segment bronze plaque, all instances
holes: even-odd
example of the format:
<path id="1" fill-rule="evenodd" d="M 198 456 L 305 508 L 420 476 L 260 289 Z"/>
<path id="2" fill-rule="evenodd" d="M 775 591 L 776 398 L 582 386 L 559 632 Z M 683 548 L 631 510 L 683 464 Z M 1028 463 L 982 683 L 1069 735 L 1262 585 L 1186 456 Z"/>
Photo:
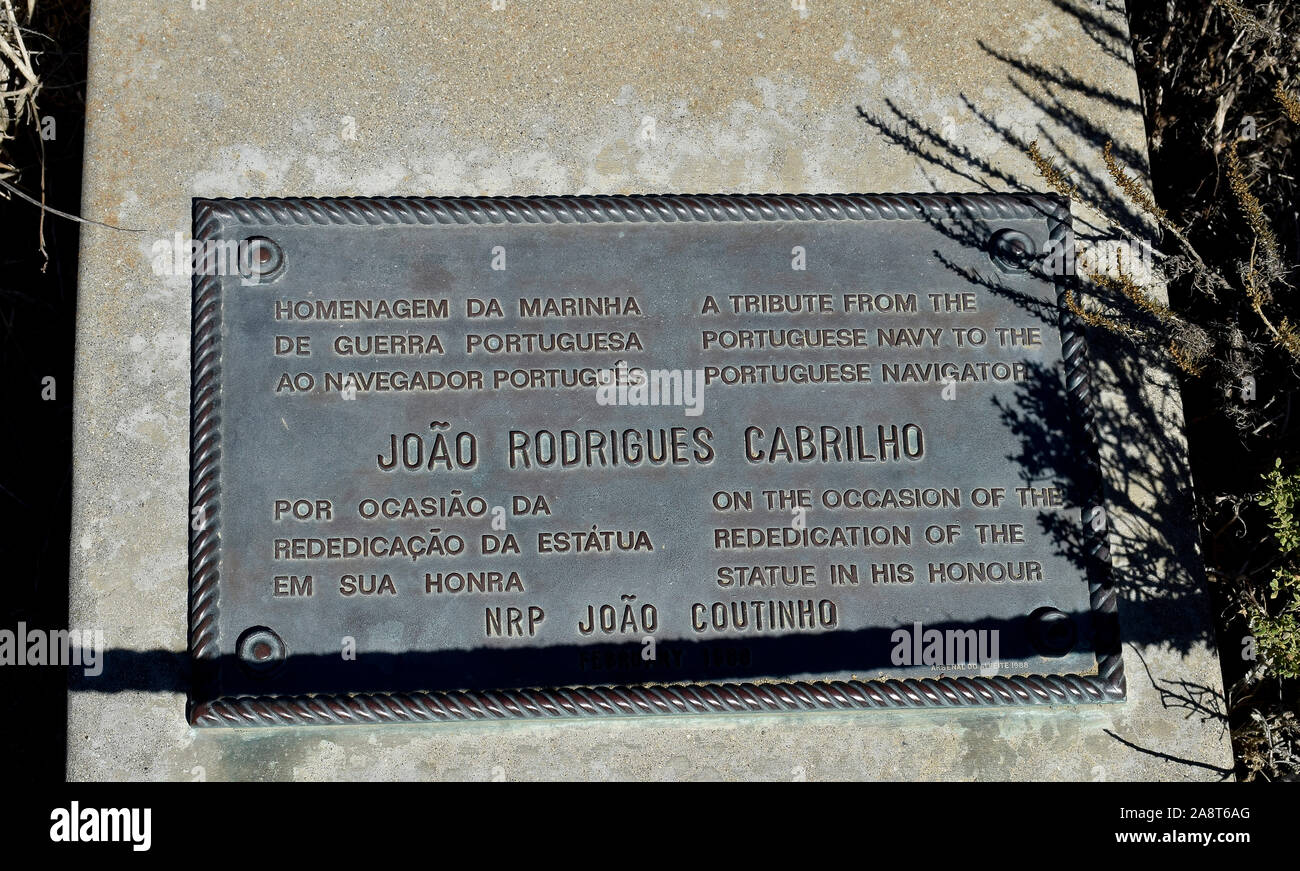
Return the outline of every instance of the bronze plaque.
<path id="1" fill-rule="evenodd" d="M 1010 195 L 740 195 L 536 198 L 195 200 L 190 646 L 195 671 L 192 723 L 262 725 L 942 706 L 1105 702 L 1124 698 L 1092 431 L 1085 345 L 1062 303 L 1069 284 L 1069 209 L 1051 197 Z"/>

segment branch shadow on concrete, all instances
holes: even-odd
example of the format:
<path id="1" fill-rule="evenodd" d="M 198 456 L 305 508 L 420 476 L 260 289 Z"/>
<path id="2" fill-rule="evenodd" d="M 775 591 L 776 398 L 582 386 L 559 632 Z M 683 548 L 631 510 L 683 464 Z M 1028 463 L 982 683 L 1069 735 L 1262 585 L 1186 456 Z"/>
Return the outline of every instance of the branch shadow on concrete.
<path id="1" fill-rule="evenodd" d="M 1139 656 L 1162 705 L 1187 708 L 1188 714 L 1227 723 L 1225 699 L 1219 690 L 1153 672 L 1139 650 L 1155 648 L 1186 656 L 1193 648 L 1216 643 L 1197 535 L 1179 389 L 1163 349 L 1140 345 L 1105 331 L 1087 328 L 1093 394 L 1100 399 L 1096 431 L 1101 444 L 1114 580 L 1120 594 L 1119 619 L 1123 638 Z M 1116 192 L 1108 174 L 1096 171 L 1075 155 L 1101 151 L 1112 138 L 1089 112 L 1129 115 L 1128 128 L 1142 124 L 1141 104 L 1095 77 L 1002 50 L 981 39 L 980 48 L 1006 68 L 1006 84 L 1039 119 L 1030 127 L 1001 123 L 970 94 L 959 95 L 984 136 L 1026 155 L 1034 139 L 1076 185 L 1081 201 L 1111 220 L 1097 220 L 1074 207 L 1074 232 L 1081 245 L 1123 238 L 1142 240 L 1154 237 L 1151 220 Z M 856 106 L 858 115 L 869 130 L 917 160 L 925 174 L 946 188 L 954 177 L 981 191 L 1043 192 L 1047 188 L 1025 156 L 1023 173 L 1012 171 L 985 152 L 950 137 L 921 115 L 886 97 L 876 106 Z M 1004 424 L 1019 435 L 1023 447 L 1016 459 L 1027 479 L 1064 461 L 1053 453 L 1073 448 L 1044 429 L 1062 398 L 1049 377 L 1037 377 L 1019 386 L 1014 403 L 995 402 Z M 1122 3 L 1082 4 L 1052 0 L 1077 22 L 1080 35 L 1132 70 Z M 1039 523 L 1072 559 L 1084 559 L 1076 527 L 1044 514 Z M 1144 150 L 1116 143 L 1111 150 L 1118 164 L 1133 178 L 1149 175 Z M 1123 299 L 1105 298 L 1120 322 L 1140 323 L 1150 317 Z M 969 276 L 987 290 L 1015 300 L 1015 291 L 983 276 Z M 1025 311 L 1049 321 L 1060 315 L 1026 300 Z M 1096 287 L 1076 276 L 1073 283 L 1087 296 L 1101 295 Z M 1166 757 L 1176 762 L 1210 768 L 1227 777 L 1232 773 L 1194 761 Z M 1113 734 L 1115 739 L 1140 752 L 1161 754 Z"/>

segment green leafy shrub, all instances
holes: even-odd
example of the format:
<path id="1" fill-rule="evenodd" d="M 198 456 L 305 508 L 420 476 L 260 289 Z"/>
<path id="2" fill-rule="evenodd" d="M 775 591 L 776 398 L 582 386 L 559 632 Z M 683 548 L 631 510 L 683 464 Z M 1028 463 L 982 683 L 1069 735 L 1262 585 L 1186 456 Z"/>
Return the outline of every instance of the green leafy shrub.
<path id="1" fill-rule="evenodd" d="M 1269 601 L 1279 603 L 1276 613 L 1264 607 L 1252 614 L 1251 625 L 1266 667 L 1280 678 L 1300 678 L 1300 473 L 1284 475 L 1280 458 L 1274 468 L 1265 477 L 1267 488 L 1259 497 L 1259 504 L 1271 511 L 1270 527 L 1275 537 L 1282 564 L 1275 568 L 1269 590 Z"/>

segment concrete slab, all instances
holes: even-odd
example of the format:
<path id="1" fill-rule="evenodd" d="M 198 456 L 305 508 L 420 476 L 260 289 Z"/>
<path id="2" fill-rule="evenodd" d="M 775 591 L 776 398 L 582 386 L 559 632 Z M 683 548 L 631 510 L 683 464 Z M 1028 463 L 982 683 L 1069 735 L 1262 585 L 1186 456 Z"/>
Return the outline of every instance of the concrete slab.
<path id="1" fill-rule="evenodd" d="M 71 779 L 1108 779 L 1204 780 L 1231 777 L 1232 760 L 1210 613 L 1186 506 L 1188 480 L 1175 382 L 1149 360 L 1099 345 L 1104 442 L 1129 690 L 1124 704 L 1066 709 L 797 715 L 366 728 L 193 730 L 185 722 L 190 279 L 154 274 L 152 244 L 188 231 L 192 196 L 500 195 L 560 193 L 938 191 L 1042 189 L 1023 147 L 1033 137 L 1058 154 L 1089 196 L 1112 190 L 1100 158 L 1105 139 L 1138 174 L 1145 163 L 1143 128 L 1122 8 L 1065 0 L 890 0 L 869 3 L 684 3 L 492 2 L 415 4 L 362 0 L 337 8 L 285 1 L 186 3 L 153 0 L 98 0 L 92 19 L 83 215 L 142 233 L 83 228 L 77 356 L 71 626 L 104 629 L 110 652 L 103 677 L 74 681 L 69 700 L 68 775 Z M 1081 233 L 1109 234 L 1096 215 L 1080 212 Z"/>

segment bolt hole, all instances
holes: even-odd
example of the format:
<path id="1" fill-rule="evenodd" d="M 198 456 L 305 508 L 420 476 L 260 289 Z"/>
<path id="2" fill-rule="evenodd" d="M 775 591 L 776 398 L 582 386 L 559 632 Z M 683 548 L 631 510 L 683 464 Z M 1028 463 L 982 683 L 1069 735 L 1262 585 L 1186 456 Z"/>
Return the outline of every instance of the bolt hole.
<path id="1" fill-rule="evenodd" d="M 1029 614 L 1028 636 L 1032 647 L 1041 655 L 1048 657 L 1061 657 L 1073 650 L 1078 636 L 1075 624 L 1068 614 L 1051 607 L 1042 607 Z"/>
<path id="2" fill-rule="evenodd" d="M 264 677 L 279 669 L 284 663 L 287 653 L 283 640 L 272 630 L 263 626 L 251 627 L 241 634 L 236 644 L 236 651 L 240 662 L 246 671 L 255 676 Z"/>
<path id="3" fill-rule="evenodd" d="M 1008 272 L 1025 272 L 1037 257 L 1037 247 L 1032 238 L 1019 230 L 1004 229 L 993 234 L 988 243 L 988 252 L 991 260 L 1002 270 Z"/>
<path id="4" fill-rule="evenodd" d="M 277 243 L 267 237 L 250 237 L 242 240 L 240 254 L 240 270 L 246 283 L 266 284 L 279 277 L 285 267 L 283 251 Z"/>

